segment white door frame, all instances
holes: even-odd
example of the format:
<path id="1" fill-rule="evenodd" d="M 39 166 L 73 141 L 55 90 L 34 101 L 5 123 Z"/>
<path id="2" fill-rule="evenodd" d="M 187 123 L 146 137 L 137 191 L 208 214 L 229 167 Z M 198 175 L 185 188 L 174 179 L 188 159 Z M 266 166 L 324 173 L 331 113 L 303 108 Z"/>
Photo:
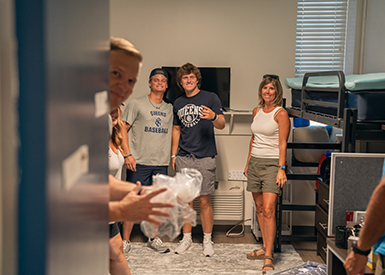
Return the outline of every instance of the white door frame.
<path id="1" fill-rule="evenodd" d="M 14 0 L 0 0 L 0 274 L 17 274 L 17 184 L 18 180 L 17 165 L 17 153 L 18 143 L 17 124 L 18 119 L 17 110 L 18 88 L 17 59 L 17 53 L 14 11 Z"/>

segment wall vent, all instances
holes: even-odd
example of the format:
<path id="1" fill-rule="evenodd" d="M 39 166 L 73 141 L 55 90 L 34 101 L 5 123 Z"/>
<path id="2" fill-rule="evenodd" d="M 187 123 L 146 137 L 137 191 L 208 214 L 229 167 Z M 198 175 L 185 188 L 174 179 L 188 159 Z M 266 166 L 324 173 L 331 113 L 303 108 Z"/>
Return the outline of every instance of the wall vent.
<path id="1" fill-rule="evenodd" d="M 244 186 L 242 181 L 219 181 L 216 186 L 217 186 L 215 192 L 211 197 L 211 202 L 213 209 L 214 222 L 217 221 L 243 221 L 244 217 Z M 193 208 L 197 211 L 197 222 L 200 223 L 200 211 L 198 201 L 194 200 L 193 204 Z"/>

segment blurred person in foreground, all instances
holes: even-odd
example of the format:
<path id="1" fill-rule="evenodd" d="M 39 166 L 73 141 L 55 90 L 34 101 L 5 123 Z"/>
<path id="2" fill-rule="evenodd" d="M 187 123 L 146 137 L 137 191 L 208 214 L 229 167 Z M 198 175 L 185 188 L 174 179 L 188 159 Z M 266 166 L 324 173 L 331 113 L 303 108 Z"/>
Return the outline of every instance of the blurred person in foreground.
<path id="1" fill-rule="evenodd" d="M 368 256 L 373 245 L 373 253 L 378 254 L 376 266 L 375 275 L 385 275 L 385 216 L 384 212 L 385 190 L 385 178 L 384 176 L 374 191 L 367 207 L 363 226 L 360 231 L 358 241 L 353 247 L 352 251 L 345 260 L 344 266 L 348 275 L 365 274 L 365 267 L 368 260 L 367 256 Z"/>
<path id="2" fill-rule="evenodd" d="M 109 175 L 110 203 L 109 201 L 109 221 L 128 221 L 135 222 L 145 220 L 159 225 L 161 224 L 156 218 L 157 215 L 162 216 L 170 216 L 165 212 L 158 209 L 161 208 L 174 206 L 169 203 L 151 203 L 150 200 L 157 195 L 165 191 L 167 188 L 161 188 L 150 193 L 146 194 L 145 190 L 142 191 L 140 182 L 134 183 L 125 182 L 118 179 L 112 175 Z M 122 38 L 111 38 L 110 43 L 110 66 L 109 70 L 110 80 L 110 111 L 114 111 L 132 94 L 135 83 L 136 84 L 138 75 L 142 60 L 142 56 L 133 44 Z M 118 270 L 114 270 L 115 265 L 109 267 L 112 274 L 131 274 L 128 266 L 118 265 Z M 110 244 L 110 250 L 119 251 L 123 251 L 123 243 L 119 234 L 119 238 L 112 247 Z M 112 119 L 109 114 L 110 131 L 112 135 Z"/>

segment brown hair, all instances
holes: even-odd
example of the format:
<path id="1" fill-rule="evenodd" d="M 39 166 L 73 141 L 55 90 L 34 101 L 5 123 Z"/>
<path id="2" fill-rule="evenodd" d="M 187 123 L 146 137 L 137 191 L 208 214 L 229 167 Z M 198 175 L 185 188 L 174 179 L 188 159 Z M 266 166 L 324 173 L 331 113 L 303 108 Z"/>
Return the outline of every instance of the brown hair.
<path id="1" fill-rule="evenodd" d="M 193 73 L 196 76 L 198 83 L 197 85 L 200 89 L 202 77 L 199 69 L 194 65 L 190 63 L 186 63 L 179 68 L 177 74 L 177 84 L 180 89 L 184 90 L 180 83 L 183 76 L 186 75 Z"/>
<path id="2" fill-rule="evenodd" d="M 263 106 L 265 102 L 264 101 L 262 95 L 262 88 L 268 84 L 272 83 L 276 91 L 274 100 L 273 102 L 275 107 L 280 106 L 282 106 L 283 102 L 283 90 L 280 82 L 279 79 L 277 79 L 273 78 L 269 76 L 265 78 L 264 78 L 261 83 L 260 83 L 258 92 L 259 100 L 259 106 Z"/>

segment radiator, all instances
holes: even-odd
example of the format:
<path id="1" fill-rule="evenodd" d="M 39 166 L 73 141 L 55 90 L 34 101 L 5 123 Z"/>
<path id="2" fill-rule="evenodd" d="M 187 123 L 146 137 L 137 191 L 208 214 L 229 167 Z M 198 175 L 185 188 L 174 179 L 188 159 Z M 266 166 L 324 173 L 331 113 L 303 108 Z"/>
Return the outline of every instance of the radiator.
<path id="1" fill-rule="evenodd" d="M 211 204 L 213 208 L 213 215 L 214 221 L 237 221 L 235 222 L 243 221 L 244 217 L 244 189 L 242 181 L 219 181 L 216 186 L 217 186 L 215 191 L 211 198 Z M 193 203 L 193 207 L 197 212 L 197 222 L 200 223 L 200 211 L 198 202 L 195 199 Z"/>

